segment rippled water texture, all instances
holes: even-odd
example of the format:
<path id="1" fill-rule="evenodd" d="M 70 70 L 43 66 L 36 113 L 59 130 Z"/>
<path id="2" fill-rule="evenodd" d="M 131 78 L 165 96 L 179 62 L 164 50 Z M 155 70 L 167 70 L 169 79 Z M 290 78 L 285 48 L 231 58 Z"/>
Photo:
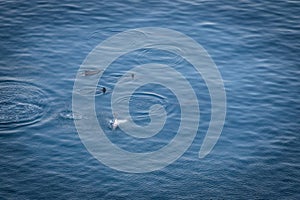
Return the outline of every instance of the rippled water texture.
<path id="1" fill-rule="evenodd" d="M 47 110 L 47 101 L 44 93 L 41 89 L 34 85 L 29 83 L 19 81 L 7 80 L 0 80 L 0 94 L 1 92 L 0 101 L 0 128 L 4 130 L 1 132 L 13 130 L 20 126 L 27 126 L 36 123 L 41 120 L 45 114 Z"/>
<path id="2" fill-rule="evenodd" d="M 291 0 L 259 1 L 174 0 L 160 1 L 122 1 L 70 0 L 54 1 L 9 1 L 0 1 L 0 199 L 300 199 L 300 66 L 300 2 Z M 72 92 L 77 72 L 80 78 L 89 80 L 101 75 L 96 87 L 87 86 L 73 92 L 77 95 L 95 100 L 95 115 L 107 138 L 116 146 L 129 152 L 142 153 L 160 150 L 175 138 L 180 122 L 182 111 L 175 93 L 159 84 L 147 84 L 136 89 L 134 95 L 128 96 L 125 90 L 111 102 L 116 83 L 122 78 L 129 83 L 138 82 L 148 74 L 130 73 L 123 77 L 130 69 L 151 63 L 170 66 L 183 75 L 193 88 L 199 102 L 200 120 L 198 131 L 193 143 L 181 157 L 169 166 L 153 172 L 137 174 L 121 172 L 108 167 L 93 157 L 80 140 L 74 122 L 87 120 L 89 116 L 79 112 L 72 113 Z M 227 97 L 226 121 L 220 138 L 211 153 L 203 159 L 199 159 L 199 151 L 209 125 L 211 114 L 211 100 L 204 79 L 196 75 L 196 71 L 189 62 L 179 55 L 183 49 L 174 47 L 174 53 L 155 49 L 143 48 L 118 57 L 104 72 L 100 66 L 91 66 L 83 70 L 79 70 L 86 57 L 97 45 L 113 35 L 127 30 L 143 27 L 160 27 L 176 30 L 192 38 L 205 48 L 216 64 L 223 78 Z M 114 118 L 111 104 L 129 100 L 129 111 L 133 121 L 140 126 L 147 126 L 151 121 L 149 113 L 152 107 L 155 114 L 165 109 L 167 118 L 163 129 L 157 134 L 148 138 L 134 137 L 118 128 L 112 131 L 110 122 Z M 146 34 L 139 32 L 136 38 L 148 39 Z M 176 85 L 176 81 L 162 72 L 166 79 Z M 133 46 L 139 43 L 139 39 L 131 40 Z M 108 52 L 119 48 L 117 43 L 115 48 L 107 49 Z M 106 60 L 99 54 L 96 60 Z M 121 117 L 119 112 L 118 119 L 127 120 Z M 107 88 L 104 95 L 102 87 Z M 81 104 L 83 109 L 89 105 Z M 111 152 L 102 151 L 109 156 Z M 151 107 L 156 104 L 161 106 Z"/>

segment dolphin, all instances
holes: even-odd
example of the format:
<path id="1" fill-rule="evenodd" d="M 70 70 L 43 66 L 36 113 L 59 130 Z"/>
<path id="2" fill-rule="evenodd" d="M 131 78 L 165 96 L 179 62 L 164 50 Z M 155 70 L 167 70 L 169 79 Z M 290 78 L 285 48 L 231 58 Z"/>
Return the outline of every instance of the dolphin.
<path id="1" fill-rule="evenodd" d="M 99 69 L 101 70 L 84 70 L 81 75 L 84 76 L 91 76 L 99 73 L 103 70 Z"/>

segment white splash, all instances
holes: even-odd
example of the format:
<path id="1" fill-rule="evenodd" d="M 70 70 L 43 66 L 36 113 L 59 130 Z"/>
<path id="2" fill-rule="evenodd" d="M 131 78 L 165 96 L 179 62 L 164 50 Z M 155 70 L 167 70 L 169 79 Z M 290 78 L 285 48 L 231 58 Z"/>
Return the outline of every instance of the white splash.
<path id="1" fill-rule="evenodd" d="M 113 131 L 114 130 L 117 128 L 118 128 L 119 125 L 123 123 L 126 123 L 128 121 L 125 119 L 117 119 L 116 115 L 114 113 L 114 119 L 112 120 L 110 120 L 110 125 Z"/>

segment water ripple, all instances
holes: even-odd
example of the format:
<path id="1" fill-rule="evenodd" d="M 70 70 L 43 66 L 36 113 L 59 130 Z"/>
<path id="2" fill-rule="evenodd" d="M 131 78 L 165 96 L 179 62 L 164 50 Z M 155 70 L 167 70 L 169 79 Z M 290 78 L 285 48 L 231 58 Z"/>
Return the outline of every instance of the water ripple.
<path id="1" fill-rule="evenodd" d="M 47 109 L 47 100 L 45 92 L 40 88 L 28 82 L 12 80 L 1 80 L 0 83 L 0 131 L 15 128 L 22 126 L 28 126 L 35 123 L 39 122 L 43 118 L 46 113 Z"/>

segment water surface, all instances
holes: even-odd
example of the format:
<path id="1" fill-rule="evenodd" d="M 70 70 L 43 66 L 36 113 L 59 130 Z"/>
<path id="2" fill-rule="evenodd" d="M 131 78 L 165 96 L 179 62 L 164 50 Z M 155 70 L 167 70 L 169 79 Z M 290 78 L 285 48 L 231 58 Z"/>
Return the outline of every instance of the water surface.
<path id="1" fill-rule="evenodd" d="M 0 95 L 0 197 L 7 199 L 146 199 L 154 198 L 175 199 L 300 199 L 300 194 L 300 136 L 299 56 L 300 50 L 300 6 L 298 1 L 167 1 L 163 2 L 155 1 L 54 1 L 50 3 L 42 0 L 32 2 L 4 1 L 0 2 Z M 195 89 L 200 103 L 201 116 L 198 133 L 192 145 L 182 157 L 164 169 L 144 174 L 133 174 L 116 171 L 102 164 L 89 153 L 81 142 L 76 131 L 73 120 L 80 120 L 83 116 L 79 113 L 72 114 L 72 91 L 75 77 L 80 66 L 89 52 L 101 42 L 114 34 L 130 29 L 148 26 L 170 28 L 183 33 L 194 39 L 206 49 L 217 65 L 223 78 L 227 95 L 227 117 L 221 137 L 212 152 L 203 159 L 198 159 L 198 152 L 209 124 L 210 114 L 210 98 L 204 81 L 196 77 L 185 61 L 175 55 L 142 49 L 119 59 L 103 74 L 103 79 L 99 81 L 99 87 L 105 86 L 108 90 L 107 96 L 97 92 L 95 99 L 100 102 L 96 107 L 99 123 L 105 129 L 110 140 L 128 151 L 139 152 L 152 151 L 160 148 L 174 137 L 173 132 L 177 129 L 180 117 L 178 102 L 171 92 L 160 86 L 153 92 L 151 85 L 141 87 L 132 98 L 132 115 L 136 117 L 135 122 L 142 125 L 148 123 L 147 111 L 151 105 L 158 102 L 166 107 L 172 118 L 166 125 L 164 135 L 158 135 L 148 141 L 131 138 L 119 130 L 112 132 L 107 123 L 113 117 L 109 107 L 111 94 L 114 84 L 125 72 L 135 65 L 161 61 L 182 70 Z M 88 87 L 85 95 L 90 95 Z"/>

